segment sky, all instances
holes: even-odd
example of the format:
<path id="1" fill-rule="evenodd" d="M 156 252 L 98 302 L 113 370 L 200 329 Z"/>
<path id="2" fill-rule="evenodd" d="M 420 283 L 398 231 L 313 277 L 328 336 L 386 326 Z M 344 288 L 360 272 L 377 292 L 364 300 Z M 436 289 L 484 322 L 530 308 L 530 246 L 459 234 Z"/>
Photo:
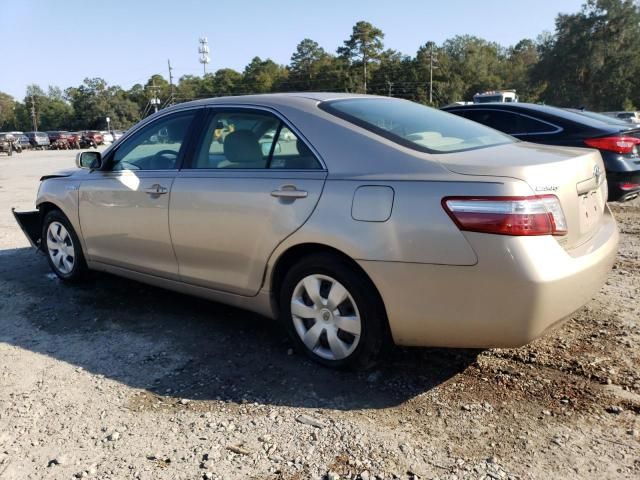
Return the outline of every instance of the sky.
<path id="1" fill-rule="evenodd" d="M 585 0 L 378 0 L 254 1 L 141 0 L 92 2 L 77 0 L 0 0 L 2 11 L 0 43 L 3 47 L 4 66 L 0 68 L 0 90 L 22 100 L 26 86 L 35 83 L 45 88 L 51 84 L 63 88 L 80 85 L 85 77 L 102 77 L 109 83 L 129 88 L 136 83 L 144 83 L 155 72 L 168 78 L 167 59 L 171 60 L 175 79 L 187 74 L 202 75 L 202 65 L 198 63 L 198 39 L 204 35 L 208 38 L 211 56 L 208 72 L 227 67 L 242 71 L 254 56 L 272 59 L 278 63 L 287 64 L 298 43 L 305 38 L 313 39 L 329 52 L 334 52 L 351 33 L 352 27 L 357 21 L 366 20 L 385 32 L 384 46 L 414 56 L 419 46 L 429 41 L 441 42 L 456 35 L 470 34 L 508 46 L 524 38 L 535 38 L 544 31 L 553 31 L 556 14 L 577 12 Z"/>

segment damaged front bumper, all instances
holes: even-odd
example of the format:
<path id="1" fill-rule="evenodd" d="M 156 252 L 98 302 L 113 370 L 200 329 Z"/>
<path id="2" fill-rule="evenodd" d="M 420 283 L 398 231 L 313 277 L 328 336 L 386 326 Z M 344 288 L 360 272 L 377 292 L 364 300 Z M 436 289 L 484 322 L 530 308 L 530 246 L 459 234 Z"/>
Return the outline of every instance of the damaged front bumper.
<path id="1" fill-rule="evenodd" d="M 33 247 L 37 249 L 41 249 L 41 237 L 42 233 L 41 216 L 39 210 L 23 212 L 18 212 L 12 207 L 12 212 L 17 222 Z"/>

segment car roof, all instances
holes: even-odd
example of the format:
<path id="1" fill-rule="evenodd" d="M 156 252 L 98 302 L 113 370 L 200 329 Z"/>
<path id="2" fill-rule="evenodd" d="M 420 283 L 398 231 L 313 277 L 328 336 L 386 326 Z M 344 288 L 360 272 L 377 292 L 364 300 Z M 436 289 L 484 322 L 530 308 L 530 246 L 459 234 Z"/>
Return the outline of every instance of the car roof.
<path id="1" fill-rule="evenodd" d="M 407 102 L 407 100 L 384 96 L 377 96 L 347 93 L 325 92 L 303 92 L 221 97 L 204 99 L 175 105 L 161 110 L 147 117 L 129 130 L 124 140 L 157 119 L 163 116 L 207 106 L 236 107 L 271 109 L 292 126 L 297 137 L 309 143 L 308 145 L 335 178 L 350 178 L 362 169 L 363 165 L 368 165 L 364 175 L 398 175 L 395 160 L 400 156 L 408 156 L 411 160 L 407 165 L 412 171 L 440 173 L 442 168 L 437 162 L 427 157 L 425 153 L 410 149 L 319 108 L 317 104 L 324 101 L 361 98 L 366 99 L 382 99 L 389 102 Z M 108 156 L 114 147 L 109 146 L 103 153 Z M 382 157 L 376 162 L 370 162 L 373 155 Z"/>
<path id="2" fill-rule="evenodd" d="M 179 104 L 169 108 L 176 108 L 192 106 L 217 105 L 233 104 L 234 105 L 256 105 L 277 107 L 278 106 L 291 104 L 292 102 L 314 104 L 325 101 L 352 98 L 384 98 L 389 99 L 389 97 L 382 97 L 371 95 L 336 92 L 289 92 L 285 93 L 275 93 L 248 95 L 228 96 L 207 98 Z"/>
<path id="3" fill-rule="evenodd" d="M 563 108 L 553 106 L 519 102 L 510 103 L 494 102 L 487 102 L 489 103 L 476 104 L 443 108 L 443 110 L 450 111 L 454 111 L 491 108 L 523 113 L 538 113 L 595 129 L 610 129 L 614 126 L 623 126 L 621 125 L 603 121 Z"/>

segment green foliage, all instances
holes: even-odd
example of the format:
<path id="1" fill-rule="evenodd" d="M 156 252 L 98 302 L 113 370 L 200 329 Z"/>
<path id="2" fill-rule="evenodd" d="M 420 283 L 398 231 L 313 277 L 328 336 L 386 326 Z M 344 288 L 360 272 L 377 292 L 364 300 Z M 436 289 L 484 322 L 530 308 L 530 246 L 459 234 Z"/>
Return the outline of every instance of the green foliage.
<path id="1" fill-rule="evenodd" d="M 597 110 L 619 110 L 627 100 L 634 104 L 640 104 L 640 9 L 634 0 L 588 0 L 580 12 L 573 14 L 560 14 L 556 19 L 556 33 L 539 46 L 541 57 L 533 72 L 534 79 L 547 84 L 541 95 L 546 102 L 562 105 L 578 105 Z"/>
<path id="2" fill-rule="evenodd" d="M 431 73 L 433 80 L 433 106 L 442 106 L 456 101 L 469 100 L 479 91 L 508 88 L 516 89 L 522 101 L 541 102 L 563 106 L 583 106 L 595 110 L 633 110 L 640 105 L 640 9 L 636 0 L 587 0 L 578 13 L 557 15 L 555 32 L 545 32 L 536 39 L 523 39 L 513 46 L 506 47 L 469 35 L 455 36 L 438 45 L 433 42 L 425 42 L 412 57 L 383 47 L 384 32 L 364 20 L 355 24 L 350 35 L 333 55 L 313 40 L 305 37 L 296 47 L 288 66 L 282 66 L 269 59 L 253 58 L 242 73 L 226 68 L 201 76 L 183 75 L 173 87 L 161 74 L 152 75 L 145 84 L 136 84 L 127 90 L 108 84 L 102 78 L 87 78 L 81 85 L 63 90 L 55 86 L 28 85 L 22 103 L 0 92 L 0 130 L 32 130 L 31 105 L 35 105 L 36 119 L 39 130 L 76 129 L 106 129 L 106 117 L 110 117 L 112 128 L 127 128 L 154 111 L 149 100 L 157 96 L 161 107 L 174 103 L 216 96 L 285 91 L 332 91 L 363 92 L 400 97 L 428 104 Z"/>
<path id="3" fill-rule="evenodd" d="M 304 90 L 311 91 L 321 89 L 323 72 L 332 67 L 332 59 L 318 43 L 308 38 L 302 41 L 297 45 L 296 50 L 291 57 L 291 62 L 289 66 L 289 89 L 293 91 L 297 90 L 300 91 Z"/>
<path id="4" fill-rule="evenodd" d="M 107 128 L 106 117 L 110 118 L 112 128 L 127 128 L 134 124 L 139 118 L 138 104 L 128 96 L 127 92 L 118 86 L 109 86 L 103 79 L 97 78 L 87 79 L 78 88 L 68 88 L 65 92 L 65 96 L 68 100 L 74 114 L 71 120 L 65 123 L 73 129 L 98 129 L 103 130 Z M 156 80 L 155 76 L 151 78 Z"/>
<path id="5" fill-rule="evenodd" d="M 243 89 L 242 93 L 267 93 L 276 90 L 280 90 L 279 86 L 286 80 L 288 73 L 285 68 L 277 64 L 270 59 L 263 60 L 256 56 L 252 60 L 245 68 L 243 74 L 242 85 Z"/>
<path id="6" fill-rule="evenodd" d="M 4 128 L 12 126 L 15 117 L 15 113 L 16 103 L 13 98 L 9 95 L 5 93 L 0 92 L 0 129 L 7 130 L 13 130 L 9 128 Z"/>
<path id="7" fill-rule="evenodd" d="M 350 64 L 353 69 L 360 69 L 362 77 L 362 92 L 367 93 L 368 70 L 370 62 L 378 60 L 382 51 L 384 34 L 380 29 L 365 21 L 359 21 L 354 26 L 350 38 L 344 41 L 344 46 L 338 48 L 337 53 Z"/>

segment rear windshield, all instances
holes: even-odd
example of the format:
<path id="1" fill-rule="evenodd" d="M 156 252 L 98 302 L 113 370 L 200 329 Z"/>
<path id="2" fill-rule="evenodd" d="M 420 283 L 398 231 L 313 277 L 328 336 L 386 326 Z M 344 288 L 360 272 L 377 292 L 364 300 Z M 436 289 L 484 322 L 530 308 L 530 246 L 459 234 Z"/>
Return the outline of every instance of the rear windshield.
<path id="1" fill-rule="evenodd" d="M 516 142 L 514 138 L 485 126 L 460 117 L 413 102 L 395 99 L 373 98 L 355 98 L 351 99 L 329 101 L 320 103 L 320 108 L 332 114 L 406 147 L 430 153 L 447 153 L 475 149 Z"/>

